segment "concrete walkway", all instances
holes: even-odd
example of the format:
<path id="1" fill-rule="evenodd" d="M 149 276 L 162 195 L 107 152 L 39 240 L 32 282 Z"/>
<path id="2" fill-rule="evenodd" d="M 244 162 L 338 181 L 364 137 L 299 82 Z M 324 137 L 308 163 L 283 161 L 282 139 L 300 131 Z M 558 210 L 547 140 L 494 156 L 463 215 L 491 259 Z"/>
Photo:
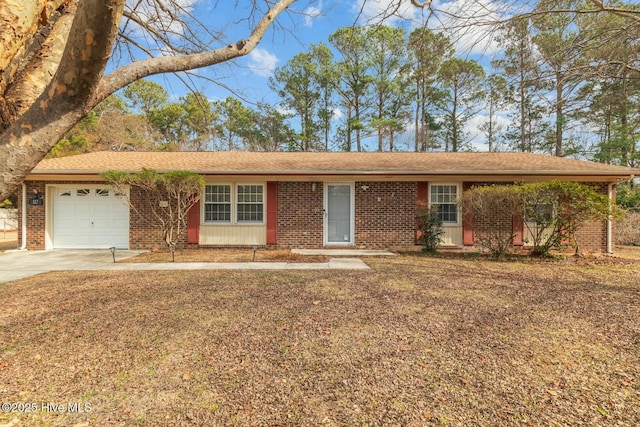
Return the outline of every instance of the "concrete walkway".
<path id="1" fill-rule="evenodd" d="M 46 251 L 8 251 L 0 255 L 0 283 L 12 281 L 42 273 L 53 271 L 104 271 L 127 270 L 133 271 L 150 270 L 295 270 L 320 270 L 333 269 L 337 270 L 370 269 L 367 265 L 358 258 L 333 258 L 325 263 L 250 262 L 220 263 L 195 262 L 191 263 L 114 263 L 112 255 L 108 249 L 74 250 L 65 250 L 59 249 Z M 116 262 L 141 254 L 141 251 L 117 250 L 116 255 Z"/>

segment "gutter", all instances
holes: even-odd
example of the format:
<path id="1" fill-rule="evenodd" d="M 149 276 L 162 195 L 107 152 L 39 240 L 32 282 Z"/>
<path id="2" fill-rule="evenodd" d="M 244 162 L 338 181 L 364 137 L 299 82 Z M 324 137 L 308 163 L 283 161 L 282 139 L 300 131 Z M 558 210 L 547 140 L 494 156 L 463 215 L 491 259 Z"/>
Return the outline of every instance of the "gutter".
<path id="1" fill-rule="evenodd" d="M 21 212 L 22 216 L 21 225 L 21 245 L 19 250 L 26 250 L 27 234 L 27 227 L 26 222 L 27 214 L 26 216 L 27 206 L 27 188 L 26 183 L 22 182 L 22 198 L 21 203 L 22 201 Z"/>

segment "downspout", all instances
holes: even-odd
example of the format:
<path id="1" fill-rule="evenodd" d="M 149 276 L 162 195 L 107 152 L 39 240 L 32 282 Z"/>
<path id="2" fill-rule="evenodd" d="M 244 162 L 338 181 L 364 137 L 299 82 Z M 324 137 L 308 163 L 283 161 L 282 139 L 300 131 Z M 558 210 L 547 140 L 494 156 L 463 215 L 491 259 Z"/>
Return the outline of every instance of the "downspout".
<path id="1" fill-rule="evenodd" d="M 22 183 L 21 217 L 22 215 L 21 228 L 21 243 L 20 250 L 26 250 L 27 234 L 26 218 L 27 218 L 26 212 L 27 210 L 27 188 L 26 183 Z"/>
<path id="2" fill-rule="evenodd" d="M 607 219 L 607 240 L 606 244 L 607 248 L 606 249 L 608 254 L 613 254 L 612 233 L 612 216 L 608 214 Z M 608 195 L 610 206 L 613 202 L 612 197 L 613 199 L 613 183 L 608 183 Z"/>

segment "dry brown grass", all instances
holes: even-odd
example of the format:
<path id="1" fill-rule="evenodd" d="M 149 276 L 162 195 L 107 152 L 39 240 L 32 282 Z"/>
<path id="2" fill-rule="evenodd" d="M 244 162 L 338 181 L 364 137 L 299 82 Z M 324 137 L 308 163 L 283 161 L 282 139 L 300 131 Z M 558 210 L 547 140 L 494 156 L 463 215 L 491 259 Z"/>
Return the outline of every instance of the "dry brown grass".
<path id="1" fill-rule="evenodd" d="M 243 426 L 442 425 L 458 426 L 565 425 L 640 425 L 640 288 L 637 263 L 603 258 L 538 262 L 497 262 L 484 259 L 428 258 L 417 254 L 381 259 L 365 259 L 372 271 L 285 271 L 69 272 L 53 273 L 0 285 L 0 394 L 3 402 L 89 402 L 93 410 L 88 414 L 57 413 L 0 414 L 0 424 L 18 419 L 21 426 L 66 426 L 85 422 L 91 425 Z"/>
<path id="2" fill-rule="evenodd" d="M 0 252 L 8 250 L 17 249 L 17 232 L 13 230 L 5 232 L 0 229 Z"/>
<path id="3" fill-rule="evenodd" d="M 620 245 L 615 247 L 615 253 L 614 257 L 626 259 L 636 260 L 640 260 L 640 246 L 624 246 Z"/>
<path id="4" fill-rule="evenodd" d="M 306 256 L 294 253 L 286 249 L 260 249 L 255 252 L 255 257 L 252 249 L 236 249 L 229 248 L 225 249 L 177 249 L 175 252 L 175 262 L 182 262 L 269 262 L 273 261 L 298 263 L 299 262 L 327 262 L 330 257 L 322 256 Z M 172 258 L 168 250 L 146 252 L 135 257 L 126 259 L 120 262 L 148 263 L 163 262 L 171 262 Z"/>

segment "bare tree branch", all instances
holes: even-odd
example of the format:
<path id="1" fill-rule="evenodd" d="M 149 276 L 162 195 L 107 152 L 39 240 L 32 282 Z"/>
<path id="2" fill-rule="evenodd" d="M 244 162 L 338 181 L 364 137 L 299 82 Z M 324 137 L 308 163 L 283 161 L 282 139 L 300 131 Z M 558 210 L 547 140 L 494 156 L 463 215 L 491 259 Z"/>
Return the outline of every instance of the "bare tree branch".
<path id="1" fill-rule="evenodd" d="M 185 71 L 221 63 L 250 53 L 257 45 L 275 18 L 296 0 L 280 0 L 259 21 L 249 37 L 219 49 L 193 54 L 176 57 L 172 56 L 157 57 L 139 61 L 126 65 L 105 76 L 99 84 L 91 104 L 95 105 L 115 91 L 138 79 L 160 73 Z"/>

